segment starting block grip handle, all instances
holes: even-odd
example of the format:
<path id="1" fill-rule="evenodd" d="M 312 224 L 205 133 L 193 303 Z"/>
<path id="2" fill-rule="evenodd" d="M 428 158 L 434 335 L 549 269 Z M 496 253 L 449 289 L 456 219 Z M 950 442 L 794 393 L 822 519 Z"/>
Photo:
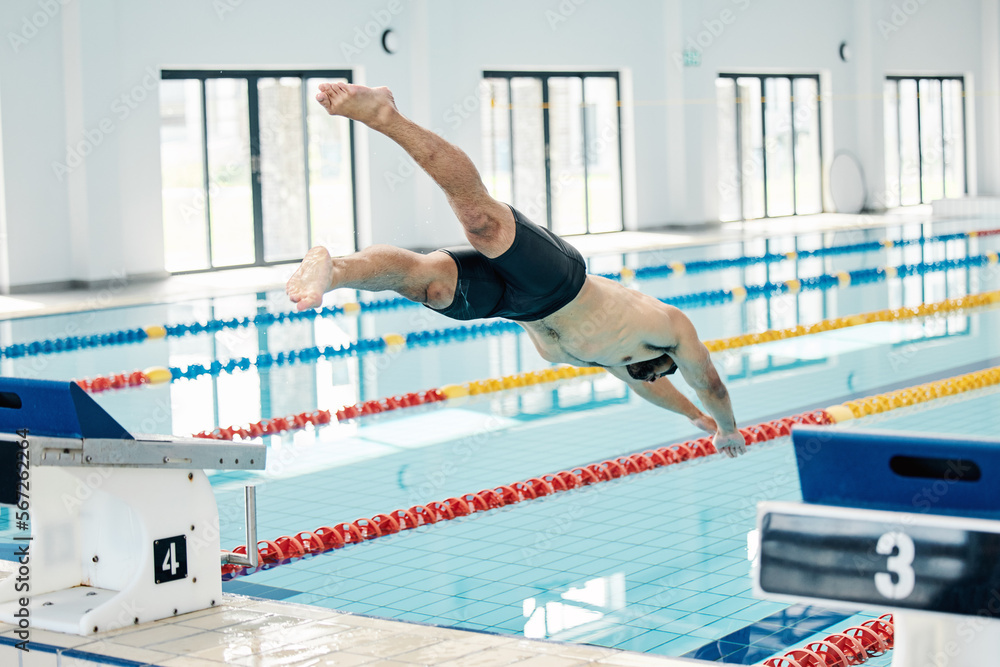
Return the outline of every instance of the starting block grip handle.
<path id="1" fill-rule="evenodd" d="M 256 490 L 254 485 L 246 485 L 245 490 L 245 522 L 247 541 L 246 548 L 247 556 L 232 552 L 223 552 L 222 557 L 222 563 L 239 565 L 252 568 L 256 568 L 259 564 L 259 554 L 257 546 L 256 503 Z"/>
<path id="2" fill-rule="evenodd" d="M 257 546 L 258 540 L 257 536 L 256 513 L 256 490 L 254 485 L 249 485 L 245 487 L 245 516 L 247 540 L 247 551 L 249 558 L 251 567 L 257 567 L 258 563 L 258 553 Z"/>

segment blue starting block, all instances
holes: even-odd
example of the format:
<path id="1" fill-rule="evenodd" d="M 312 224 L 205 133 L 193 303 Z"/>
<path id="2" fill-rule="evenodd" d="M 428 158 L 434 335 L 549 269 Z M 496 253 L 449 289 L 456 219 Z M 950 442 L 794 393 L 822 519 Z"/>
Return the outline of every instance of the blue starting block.
<path id="1" fill-rule="evenodd" d="M 754 568 L 755 593 L 764 597 L 837 606 L 892 608 L 895 626 L 894 666 L 947 664 L 951 667 L 990 664 L 1000 652 L 1000 441 L 981 438 L 796 426 L 792 433 L 804 503 L 769 502 L 758 505 L 759 559 Z"/>
<path id="2" fill-rule="evenodd" d="M 31 627 L 80 634 L 90 634 L 207 608 L 221 600 L 220 561 L 243 562 L 220 553 L 218 508 L 204 469 L 264 470 L 266 460 L 265 444 L 131 434 L 74 383 L 0 378 L 0 503 L 12 505 L 19 522 L 23 511 L 30 520 L 30 537 L 17 537 L 22 569 L 0 583 L 0 620 L 17 625 L 25 616 L 26 600 Z M 256 545 L 251 526 L 251 489 L 248 493 L 248 538 Z"/>

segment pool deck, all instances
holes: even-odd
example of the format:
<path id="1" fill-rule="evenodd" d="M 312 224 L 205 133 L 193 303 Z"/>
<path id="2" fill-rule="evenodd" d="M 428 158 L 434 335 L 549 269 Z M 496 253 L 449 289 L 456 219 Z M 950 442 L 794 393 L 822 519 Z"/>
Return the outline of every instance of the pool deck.
<path id="1" fill-rule="evenodd" d="M 317 607 L 225 594 L 219 606 L 169 619 L 87 636 L 71 635 L 31 629 L 27 653 L 15 647 L 14 626 L 0 623 L 0 664 L 11 667 L 79 667 L 107 663 L 124 667 L 210 667 L 222 664 L 252 667 L 307 667 L 342 666 L 400 667 L 418 665 L 458 667 L 490 667 L 516 663 L 525 667 L 573 667 L 579 665 L 606 665 L 627 667 L 684 666 L 709 663 L 592 646 L 552 642 L 417 624 L 350 614 Z"/>

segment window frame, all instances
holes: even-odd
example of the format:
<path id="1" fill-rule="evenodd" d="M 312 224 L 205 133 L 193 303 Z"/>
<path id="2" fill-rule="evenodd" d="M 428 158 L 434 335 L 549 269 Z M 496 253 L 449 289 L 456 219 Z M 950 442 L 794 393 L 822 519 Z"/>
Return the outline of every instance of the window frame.
<path id="1" fill-rule="evenodd" d="M 826 212 L 824 196 L 827 175 L 824 165 L 823 142 L 823 122 L 822 109 L 823 103 L 821 75 L 800 73 L 753 73 L 721 72 L 716 74 L 716 79 L 732 79 L 735 90 L 735 130 L 740 219 L 747 220 L 745 213 L 743 189 L 744 182 L 742 168 L 744 161 L 742 142 L 742 102 L 739 95 L 738 78 L 756 78 L 760 81 L 761 99 L 761 144 L 764 148 L 762 156 L 763 201 L 764 213 L 763 219 L 798 215 L 798 199 L 796 171 L 796 133 L 794 115 L 794 79 L 810 79 L 816 82 L 817 98 L 816 117 L 819 170 L 820 213 Z M 765 80 L 770 79 L 784 79 L 789 79 L 792 92 L 791 152 L 792 166 L 792 214 L 770 215 L 768 211 L 767 166 L 767 137 Z"/>
<path id="2" fill-rule="evenodd" d="M 618 148 L 617 152 L 620 217 L 621 222 L 620 229 L 595 232 L 591 231 L 589 191 L 589 175 L 587 170 L 588 142 L 586 123 L 582 121 L 582 136 L 584 161 L 585 223 L 586 235 L 621 232 L 625 230 L 625 217 L 622 124 L 621 78 L 619 71 L 585 71 L 581 70 L 565 71 L 533 70 L 483 70 L 482 79 L 507 79 L 508 100 L 511 99 L 511 78 L 535 78 L 541 80 L 542 90 L 544 154 L 546 203 L 546 229 L 553 230 L 552 207 L 552 172 L 549 147 L 551 139 L 549 108 L 549 93 L 548 78 L 580 78 L 582 83 L 587 78 L 593 77 L 613 79 L 616 87 Z M 513 177 L 514 161 L 514 132 L 512 103 L 508 109 L 508 121 L 510 146 L 511 202 L 513 206 L 515 190 L 515 181 Z M 585 85 L 583 89 L 581 115 L 586 107 Z"/>
<path id="3" fill-rule="evenodd" d="M 920 80 L 937 81 L 943 86 L 943 81 L 956 81 L 960 82 L 962 103 L 961 126 L 963 155 L 962 164 L 963 186 L 962 194 L 969 195 L 968 158 L 967 93 L 964 75 L 886 75 L 883 81 L 896 83 L 896 127 L 897 179 L 899 189 L 897 206 L 911 206 L 927 204 L 924 197 L 923 140 L 921 118 Z M 900 92 L 900 81 L 913 81 L 917 89 L 917 130 L 918 168 L 920 192 L 920 201 L 915 204 L 902 204 L 903 167 L 902 152 L 902 138 Z M 939 95 L 942 123 L 942 141 L 941 145 L 942 165 L 942 185 L 946 188 L 947 177 L 944 145 L 945 141 L 943 128 L 944 124 L 944 94 Z"/>
<path id="4" fill-rule="evenodd" d="M 163 69 L 160 73 L 161 80 L 198 80 L 200 85 L 203 181 L 209 268 L 172 271 L 170 275 L 182 275 L 243 268 L 274 266 L 301 261 L 297 259 L 265 261 L 260 145 L 260 112 L 257 82 L 262 78 L 298 77 L 302 80 L 302 99 L 305 189 L 308 193 L 310 182 L 308 147 L 309 136 L 306 124 L 308 95 L 304 81 L 313 78 L 328 78 L 345 79 L 349 83 L 353 82 L 351 70 L 294 68 L 296 69 Z M 243 79 L 247 81 L 250 146 L 250 172 L 252 200 L 255 262 L 246 264 L 217 266 L 212 265 L 212 233 L 210 206 L 210 182 L 209 174 L 206 81 L 212 79 Z M 355 252 L 359 245 L 355 138 L 353 120 L 349 120 L 349 147 L 351 178 L 353 237 Z M 307 239 L 312 237 L 312 219 L 308 195 L 305 202 Z"/>

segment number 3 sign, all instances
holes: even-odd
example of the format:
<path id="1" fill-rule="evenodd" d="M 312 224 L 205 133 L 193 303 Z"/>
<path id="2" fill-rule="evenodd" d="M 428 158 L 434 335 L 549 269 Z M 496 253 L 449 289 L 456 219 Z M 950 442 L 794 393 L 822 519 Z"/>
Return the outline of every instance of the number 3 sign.
<path id="1" fill-rule="evenodd" d="M 874 578 L 876 587 L 879 593 L 890 600 L 901 600 L 906 598 L 913 592 L 915 585 L 915 575 L 912 565 L 915 554 L 915 546 L 913 540 L 903 532 L 895 531 L 884 533 L 879 539 L 876 546 L 876 553 L 883 555 L 889 555 L 887 566 L 889 573 L 883 572 L 876 573 Z M 894 584 L 891 572 L 895 574 L 898 579 Z M 894 550 L 899 550 L 896 556 L 891 555 Z"/>

